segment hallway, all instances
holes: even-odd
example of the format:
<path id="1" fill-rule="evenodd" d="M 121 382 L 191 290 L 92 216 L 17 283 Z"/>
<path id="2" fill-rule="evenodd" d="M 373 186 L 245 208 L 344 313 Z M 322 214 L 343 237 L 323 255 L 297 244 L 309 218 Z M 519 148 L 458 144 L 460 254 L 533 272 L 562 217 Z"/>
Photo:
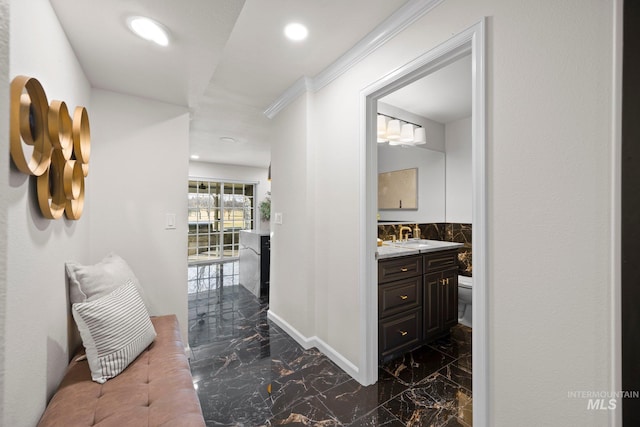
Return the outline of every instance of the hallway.
<path id="1" fill-rule="evenodd" d="M 452 337 L 438 341 L 381 367 L 378 383 L 367 387 L 361 386 L 315 348 L 305 350 L 281 329 L 267 319 L 268 301 L 261 301 L 237 283 L 237 280 L 211 280 L 213 287 L 189 295 L 189 343 L 191 350 L 191 369 L 207 426 L 275 426 L 279 425 L 324 426 L 470 426 L 472 421 L 471 364 L 471 330 L 460 325 L 453 330 Z"/>

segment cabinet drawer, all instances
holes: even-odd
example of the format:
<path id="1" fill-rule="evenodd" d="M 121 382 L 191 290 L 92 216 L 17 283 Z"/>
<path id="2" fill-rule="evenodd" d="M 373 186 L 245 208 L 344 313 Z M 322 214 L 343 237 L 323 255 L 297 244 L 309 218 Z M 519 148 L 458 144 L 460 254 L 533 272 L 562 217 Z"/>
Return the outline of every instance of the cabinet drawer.
<path id="1" fill-rule="evenodd" d="M 379 345 L 380 359 L 384 359 L 385 357 L 397 352 L 409 350 L 420 345 L 421 339 L 421 324 L 422 322 L 421 309 L 419 308 L 387 319 L 379 322 Z"/>
<path id="2" fill-rule="evenodd" d="M 431 272 L 432 270 L 436 270 L 454 267 L 457 267 L 457 250 L 452 250 L 448 251 L 442 251 L 424 254 L 423 261 L 424 259 L 424 265 L 423 267 L 425 272 Z"/>
<path id="3" fill-rule="evenodd" d="M 422 273 L 422 260 L 421 256 L 410 256 L 408 257 L 396 258 L 388 260 L 378 261 L 378 282 L 383 283 L 421 275 Z"/>
<path id="4" fill-rule="evenodd" d="M 421 304 L 422 276 L 419 276 L 411 278 L 392 282 L 378 286 L 378 315 L 380 319 L 404 311 L 416 308 Z"/>

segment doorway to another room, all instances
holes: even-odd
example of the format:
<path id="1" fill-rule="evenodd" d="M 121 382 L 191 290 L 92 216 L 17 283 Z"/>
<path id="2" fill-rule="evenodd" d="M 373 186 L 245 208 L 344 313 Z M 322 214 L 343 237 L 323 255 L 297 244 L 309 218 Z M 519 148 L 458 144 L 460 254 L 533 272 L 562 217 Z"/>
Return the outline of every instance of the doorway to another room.
<path id="1" fill-rule="evenodd" d="M 240 231 L 245 230 L 253 230 L 255 226 L 255 183 L 225 181 L 193 178 L 188 181 L 188 293 L 189 315 L 189 345 L 193 347 L 198 346 L 201 341 L 209 341 L 211 334 L 220 335 L 219 319 L 212 317 L 223 315 L 232 320 L 237 313 L 236 307 L 229 306 L 220 311 L 219 306 L 224 299 L 224 294 L 237 292 L 240 281 L 239 255 L 240 251 Z M 229 297 L 230 302 L 236 300 Z"/>
<path id="2" fill-rule="evenodd" d="M 378 101 L 390 94 L 467 56 L 471 58 L 472 101 L 471 110 L 471 148 L 472 206 L 471 210 L 473 263 L 472 366 L 473 424 L 485 425 L 488 417 L 487 356 L 488 351 L 487 336 L 486 283 L 487 278 L 486 241 L 486 210 L 485 117 L 485 95 L 484 68 L 485 58 L 484 35 L 484 20 L 450 39 L 441 45 L 399 68 L 363 89 L 361 93 L 362 129 L 362 157 L 366 166 L 364 171 L 365 195 L 362 206 L 364 218 L 362 252 L 364 270 L 361 285 L 362 329 L 362 354 L 367 355 L 362 376 L 362 383 L 369 384 L 376 381 L 378 364 L 378 295 L 375 287 L 371 287 L 370 283 L 378 283 L 377 239 L 378 235 L 378 146 L 376 126 L 379 106 Z"/>

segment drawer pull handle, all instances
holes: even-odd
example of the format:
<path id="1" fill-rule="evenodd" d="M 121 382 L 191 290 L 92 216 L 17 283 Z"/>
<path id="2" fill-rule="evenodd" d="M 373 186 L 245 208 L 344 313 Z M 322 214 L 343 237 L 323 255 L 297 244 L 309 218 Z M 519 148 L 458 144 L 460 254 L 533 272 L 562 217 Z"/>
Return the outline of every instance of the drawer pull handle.
<path id="1" fill-rule="evenodd" d="M 401 270 L 403 272 L 407 272 L 408 270 L 408 268 L 406 267 L 402 267 Z"/>
<path id="2" fill-rule="evenodd" d="M 400 331 L 398 332 L 402 335 L 400 336 L 405 336 L 409 333 L 406 331 Z"/>
<path id="3" fill-rule="evenodd" d="M 401 295 L 399 297 L 403 300 L 405 300 L 409 297 L 406 295 Z"/>

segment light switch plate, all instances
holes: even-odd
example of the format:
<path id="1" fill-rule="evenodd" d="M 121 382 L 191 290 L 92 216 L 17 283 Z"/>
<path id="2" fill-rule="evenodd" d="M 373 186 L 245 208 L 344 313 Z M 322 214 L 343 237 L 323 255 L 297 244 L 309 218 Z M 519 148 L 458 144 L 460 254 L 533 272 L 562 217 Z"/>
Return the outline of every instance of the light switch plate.
<path id="1" fill-rule="evenodd" d="M 281 213 L 274 213 L 274 222 L 275 224 L 279 224 L 281 225 L 283 221 L 283 214 Z"/>
<path id="2" fill-rule="evenodd" d="M 166 216 L 166 220 L 165 229 L 176 229 L 176 215 L 171 213 L 167 213 Z"/>

